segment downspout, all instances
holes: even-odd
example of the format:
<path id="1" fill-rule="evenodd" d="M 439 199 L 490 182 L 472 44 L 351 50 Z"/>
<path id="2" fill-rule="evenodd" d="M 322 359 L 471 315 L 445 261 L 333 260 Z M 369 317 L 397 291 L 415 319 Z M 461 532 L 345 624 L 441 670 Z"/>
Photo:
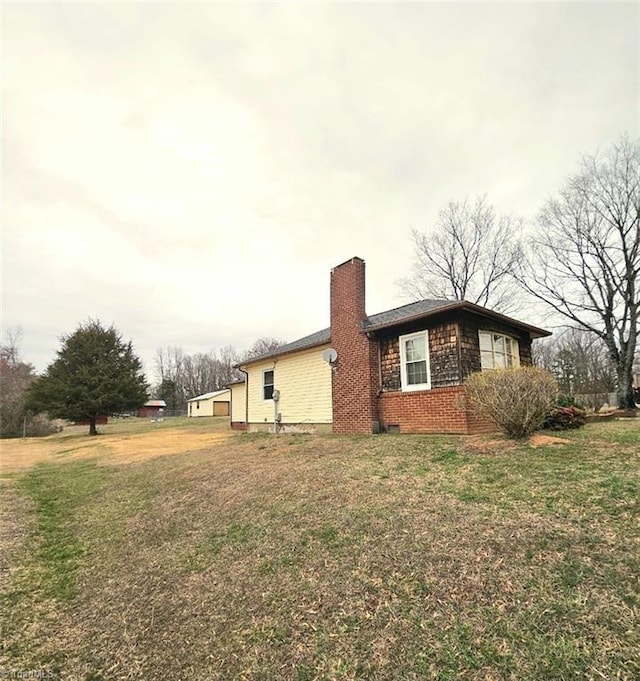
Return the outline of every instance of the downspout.
<path id="1" fill-rule="evenodd" d="M 381 431 L 381 427 L 379 415 L 379 397 L 381 393 L 382 380 L 381 365 L 381 355 L 380 344 L 375 336 L 374 332 L 366 332 L 366 336 L 370 343 L 375 343 L 376 345 L 378 384 L 375 394 L 372 394 L 373 402 L 373 413 L 374 419 L 373 430 L 374 434 L 379 434 Z"/>
<path id="2" fill-rule="evenodd" d="M 375 392 L 378 397 L 382 392 L 382 382 L 381 359 L 381 348 L 380 343 L 376 338 L 377 352 L 377 357 L 378 379 L 378 390 Z"/>
<path id="3" fill-rule="evenodd" d="M 239 371 L 241 371 L 245 376 L 245 417 L 246 431 L 248 432 L 249 428 L 248 407 L 249 399 L 248 401 L 249 393 L 249 377 L 248 372 L 238 366 Z"/>
<path id="4" fill-rule="evenodd" d="M 280 396 L 280 392 L 276 386 L 276 372 L 275 372 L 277 361 L 277 357 L 273 361 L 273 381 L 274 381 L 272 398 L 274 405 L 274 412 L 273 433 L 277 435 L 279 432 L 279 412 L 278 412 Z"/>
<path id="5" fill-rule="evenodd" d="M 383 391 L 381 361 L 381 345 L 379 339 L 375 338 L 375 340 L 377 347 L 377 356 L 378 378 L 378 388 L 376 392 L 375 413 L 378 424 L 378 433 L 384 432 L 383 429 L 380 417 L 380 397 Z"/>

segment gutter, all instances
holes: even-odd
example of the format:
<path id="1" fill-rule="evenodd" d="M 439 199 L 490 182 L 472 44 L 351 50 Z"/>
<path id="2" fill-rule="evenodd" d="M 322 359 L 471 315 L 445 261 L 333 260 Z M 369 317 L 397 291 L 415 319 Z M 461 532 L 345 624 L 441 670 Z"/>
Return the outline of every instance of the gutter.
<path id="1" fill-rule="evenodd" d="M 248 432 L 249 421 L 248 414 L 248 410 L 249 380 L 249 376 L 247 371 L 238 366 L 238 370 L 245 374 L 245 417 L 246 421 L 247 431 Z"/>

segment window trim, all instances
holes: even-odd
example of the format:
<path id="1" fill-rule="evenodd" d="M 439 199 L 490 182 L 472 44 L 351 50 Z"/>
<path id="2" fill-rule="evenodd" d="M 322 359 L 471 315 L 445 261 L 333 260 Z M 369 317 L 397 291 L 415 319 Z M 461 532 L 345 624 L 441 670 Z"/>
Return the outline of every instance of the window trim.
<path id="1" fill-rule="evenodd" d="M 479 329 L 478 334 L 481 371 L 494 371 L 503 367 L 496 366 L 495 359 L 496 352 L 494 344 L 494 336 L 499 336 L 505 340 L 511 341 L 512 346 L 515 350 L 515 353 L 506 353 L 506 341 L 505 344 L 505 352 L 500 354 L 504 354 L 505 360 L 505 369 L 520 367 L 519 339 L 504 333 L 485 329 Z M 483 334 L 490 337 L 491 340 L 493 365 L 492 367 L 486 367 L 482 365 L 482 353 L 487 351 L 481 350 L 480 338 Z M 507 366 L 506 359 L 509 354 L 513 357 L 513 361 L 512 366 Z"/>
<path id="2" fill-rule="evenodd" d="M 400 367 L 401 389 L 404 392 L 424 390 L 431 390 L 431 384 L 430 354 L 429 341 L 429 335 L 428 330 L 427 330 L 399 336 L 400 355 Z M 425 356 L 427 375 L 427 382 L 418 384 L 409 384 L 407 380 L 407 375 L 406 368 L 407 366 L 405 342 L 416 338 L 422 338 L 425 342 Z"/>
<path id="3" fill-rule="evenodd" d="M 266 368 L 262 370 L 262 388 L 261 386 L 262 394 L 262 401 L 272 401 L 273 390 L 275 389 L 275 367 L 270 368 Z M 272 379 L 272 383 L 268 384 L 265 383 L 265 374 L 269 372 L 273 374 Z M 269 386 L 271 387 L 271 397 L 265 397 L 265 388 Z"/>

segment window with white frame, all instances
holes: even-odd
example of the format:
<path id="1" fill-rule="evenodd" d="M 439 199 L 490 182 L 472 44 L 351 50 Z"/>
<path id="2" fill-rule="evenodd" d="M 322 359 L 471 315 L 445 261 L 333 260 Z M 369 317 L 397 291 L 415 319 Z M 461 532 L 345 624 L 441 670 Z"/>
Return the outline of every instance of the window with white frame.
<path id="1" fill-rule="evenodd" d="M 274 382 L 274 370 L 263 370 L 263 400 L 270 400 L 273 398 Z"/>
<path id="2" fill-rule="evenodd" d="M 482 370 L 489 370 L 503 368 L 519 367 L 519 357 L 518 340 L 502 334 L 485 331 L 479 331 L 479 338 Z"/>
<path id="3" fill-rule="evenodd" d="M 399 337 L 401 366 L 401 385 L 403 391 L 422 390 L 430 389 L 430 373 L 428 331 L 420 332 Z"/>

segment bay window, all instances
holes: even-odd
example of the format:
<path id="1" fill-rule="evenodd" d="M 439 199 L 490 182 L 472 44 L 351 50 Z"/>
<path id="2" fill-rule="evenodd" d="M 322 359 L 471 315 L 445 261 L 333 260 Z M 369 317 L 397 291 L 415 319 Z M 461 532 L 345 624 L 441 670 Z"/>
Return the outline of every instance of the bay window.
<path id="1" fill-rule="evenodd" d="M 485 331 L 479 331 L 479 339 L 481 359 L 481 366 L 482 370 L 490 370 L 494 369 L 518 367 L 519 361 L 518 340 L 502 334 Z"/>

